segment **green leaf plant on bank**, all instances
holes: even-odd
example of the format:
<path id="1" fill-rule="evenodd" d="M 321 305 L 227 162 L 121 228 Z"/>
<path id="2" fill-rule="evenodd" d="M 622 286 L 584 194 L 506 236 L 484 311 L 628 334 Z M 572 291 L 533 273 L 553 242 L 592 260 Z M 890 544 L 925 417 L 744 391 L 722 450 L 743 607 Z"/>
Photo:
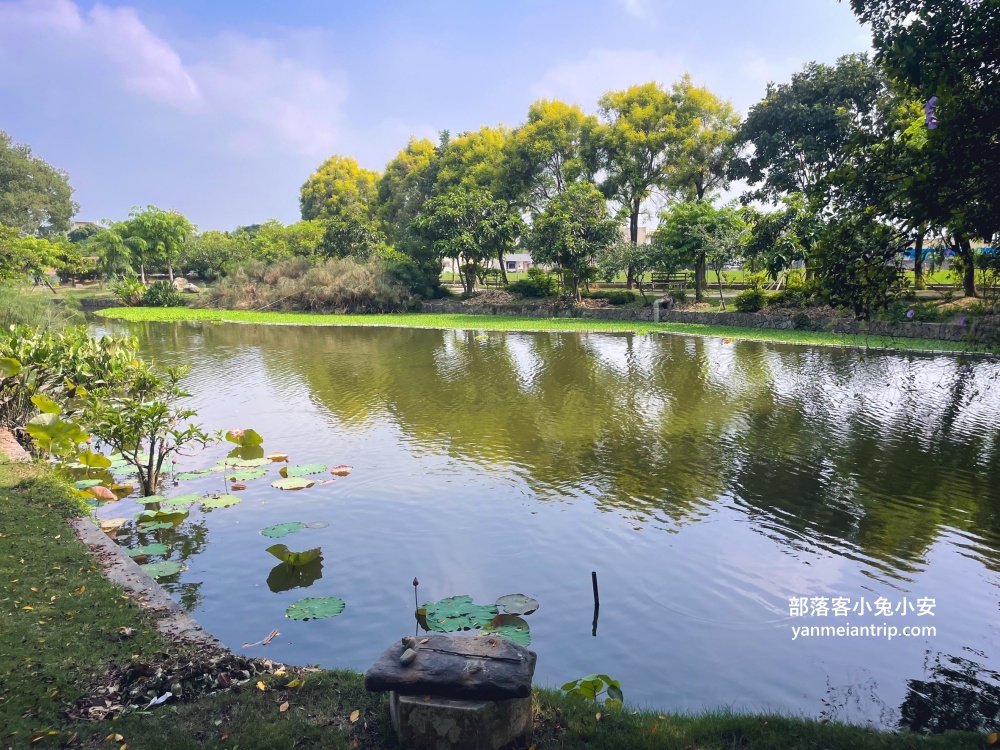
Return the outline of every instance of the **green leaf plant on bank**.
<path id="1" fill-rule="evenodd" d="M 619 681 L 615 680 L 604 674 L 593 674 L 565 684 L 560 689 L 569 696 L 578 696 L 595 703 L 599 703 L 600 695 L 605 694 L 604 705 L 621 708 L 623 701 L 623 695 Z"/>

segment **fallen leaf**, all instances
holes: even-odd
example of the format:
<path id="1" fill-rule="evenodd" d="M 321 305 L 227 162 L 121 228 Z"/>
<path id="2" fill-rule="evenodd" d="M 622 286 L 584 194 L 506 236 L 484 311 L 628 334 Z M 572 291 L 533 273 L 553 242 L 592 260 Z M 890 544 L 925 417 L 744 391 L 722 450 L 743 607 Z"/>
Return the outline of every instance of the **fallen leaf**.
<path id="1" fill-rule="evenodd" d="M 994 732 L 989 734 L 987 740 L 988 738 L 988 744 L 992 745 L 997 743 L 998 739 L 998 734 Z"/>
<path id="2" fill-rule="evenodd" d="M 283 712 L 287 711 L 289 707 L 289 703 L 286 701 L 279 705 L 279 712 Z"/>
<path id="3" fill-rule="evenodd" d="M 266 690 L 266 686 L 264 682 L 259 680 L 256 684 L 257 688 L 262 691 Z"/>
<path id="4" fill-rule="evenodd" d="M 358 710 L 354 710 L 350 715 L 350 719 L 352 723 L 357 722 L 360 717 L 360 711 Z"/>
<path id="5" fill-rule="evenodd" d="M 429 642 L 429 638 L 425 638 L 419 641 L 420 646 Z"/>
<path id="6" fill-rule="evenodd" d="M 85 586 L 81 586 L 75 593 L 79 595 L 80 594 L 84 593 L 84 592 L 86 588 Z"/>
<path id="7" fill-rule="evenodd" d="M 288 688 L 294 688 L 299 687 L 303 684 L 301 680 L 297 679 L 293 679 L 285 686 Z"/>

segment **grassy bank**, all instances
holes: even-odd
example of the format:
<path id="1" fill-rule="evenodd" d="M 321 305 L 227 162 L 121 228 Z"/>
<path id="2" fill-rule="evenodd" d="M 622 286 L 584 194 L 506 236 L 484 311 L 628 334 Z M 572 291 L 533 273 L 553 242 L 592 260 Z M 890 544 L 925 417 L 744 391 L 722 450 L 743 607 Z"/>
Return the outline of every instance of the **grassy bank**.
<path id="1" fill-rule="evenodd" d="M 264 312 L 183 308 L 135 308 L 110 308 L 96 313 L 101 316 L 129 321 L 219 321 L 266 324 L 375 326 L 412 327 L 501 331 L 585 331 L 600 332 L 673 333 L 748 340 L 818 345 L 916 351 L 969 352 L 975 349 L 963 342 L 858 335 L 811 331 L 764 329 L 696 324 L 666 323 L 569 318 L 537 318 L 506 316 L 424 313 L 366 315 L 339 315 L 281 312 Z"/>
<path id="2" fill-rule="evenodd" d="M 63 481 L 40 466 L 0 463 L 0 655 L 0 747 L 126 747 L 130 750 L 182 750 L 200 748 L 396 748 L 385 697 L 365 692 L 360 674 L 330 670 L 307 673 L 302 686 L 288 687 L 295 675 L 275 674 L 233 689 L 189 703 L 169 703 L 145 713 L 132 713 L 113 721 L 87 722 L 70 720 L 67 712 L 113 667 L 150 659 L 185 658 L 185 651 L 155 631 L 152 617 L 105 579 L 86 547 L 75 539 L 66 519 L 80 512 Z M 532 744 L 537 750 L 553 748 L 668 748 L 788 750 L 796 748 L 865 749 L 982 748 L 986 738 L 968 732 L 927 738 L 793 718 L 712 713 L 695 716 L 673 716 L 655 712 L 605 711 L 599 720 L 593 705 L 543 689 L 536 694 L 537 713 Z M 133 638 L 121 640 L 122 627 L 136 630 Z"/>

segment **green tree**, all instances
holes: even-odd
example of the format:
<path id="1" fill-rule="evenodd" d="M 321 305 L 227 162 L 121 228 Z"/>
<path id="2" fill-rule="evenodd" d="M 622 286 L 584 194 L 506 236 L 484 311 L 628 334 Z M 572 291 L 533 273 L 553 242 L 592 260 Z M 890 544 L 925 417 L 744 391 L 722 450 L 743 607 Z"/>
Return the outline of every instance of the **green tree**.
<path id="1" fill-rule="evenodd" d="M 705 232 L 716 220 L 717 211 L 710 201 L 684 201 L 673 204 L 661 213 L 659 226 L 653 235 L 651 243 L 659 265 L 671 267 L 693 266 L 697 269 L 704 269 L 706 265 L 706 248 L 704 240 Z M 705 287 L 704 274 L 695 272 L 695 287 L 696 301 L 702 302 Z"/>
<path id="2" fill-rule="evenodd" d="M 46 269 L 55 266 L 57 259 L 57 247 L 47 239 L 22 235 L 19 229 L 0 225 L 0 279 L 23 282 L 31 278 L 37 283 L 43 277 Z"/>
<path id="3" fill-rule="evenodd" d="M 606 200 L 596 186 L 588 182 L 574 182 L 550 200 L 543 211 L 534 215 L 529 242 L 533 261 L 542 264 L 554 264 L 565 270 L 572 281 L 574 299 L 580 301 L 580 281 L 585 278 L 594 260 L 614 242 L 618 233 L 617 222 L 609 215 Z"/>
<path id="4" fill-rule="evenodd" d="M 607 198 L 620 204 L 622 214 L 629 218 L 629 236 L 634 245 L 638 243 L 638 224 L 642 203 L 657 189 L 667 185 L 673 155 L 679 142 L 676 124 L 677 104 L 673 97 L 658 84 L 652 82 L 623 90 L 607 92 L 599 99 L 599 110 L 604 123 L 586 128 L 585 149 L 592 174 L 602 170 L 605 176 L 600 188 Z M 628 288 L 634 286 L 634 268 L 627 271 Z"/>
<path id="5" fill-rule="evenodd" d="M 365 216 L 369 214 L 377 192 L 378 173 L 360 167 L 353 158 L 335 155 L 324 161 L 301 187 L 300 196 L 301 215 L 303 220 L 345 220 L 349 217 Z"/>
<path id="6" fill-rule="evenodd" d="M 465 292 L 470 294 L 474 291 L 478 269 L 486 259 L 501 258 L 513 245 L 524 229 L 524 223 L 518 214 L 510 209 L 506 202 L 494 198 L 488 191 L 478 188 L 456 187 L 427 201 L 413 225 L 413 231 L 432 244 L 439 258 L 453 258 L 460 264 Z"/>
<path id="7" fill-rule="evenodd" d="M 749 229 L 739 209 L 733 205 L 726 205 L 714 212 L 709 222 L 694 225 L 694 231 L 700 238 L 706 265 L 712 268 L 717 277 L 720 303 L 720 309 L 725 311 L 725 301 L 723 295 L 723 271 L 726 266 L 734 263 L 743 256 L 749 233 Z"/>
<path id="8" fill-rule="evenodd" d="M 122 276 L 133 272 L 133 260 L 139 255 L 139 238 L 128 236 L 124 222 L 117 222 L 107 226 L 87 240 L 86 246 L 89 253 L 94 253 L 99 257 L 98 266 L 99 270 L 104 277 L 111 278 Z"/>
<path id="9" fill-rule="evenodd" d="M 729 188 L 729 168 L 735 153 L 736 136 L 740 126 L 740 117 L 730 102 L 721 99 L 705 88 L 694 86 L 689 75 L 685 76 L 672 86 L 672 95 L 676 103 L 679 141 L 677 155 L 667 174 L 666 187 L 682 199 L 694 199 L 700 202 L 708 194 Z"/>
<path id="10" fill-rule="evenodd" d="M 247 237 L 213 230 L 202 233 L 186 243 L 178 263 L 185 274 L 192 274 L 203 280 L 212 281 L 230 273 L 233 269 L 251 258 L 251 243 Z"/>
<path id="11" fill-rule="evenodd" d="M 244 236 L 250 241 L 252 257 L 265 263 L 272 263 L 293 257 L 318 258 L 324 255 L 321 249 L 326 225 L 332 221 L 340 221 L 344 219 L 324 221 L 318 220 L 306 220 L 285 226 L 276 219 L 270 219 L 258 226 L 252 236 L 248 233 L 238 233 L 237 236 Z"/>
<path id="12" fill-rule="evenodd" d="M 397 154 L 387 165 L 378 183 L 376 212 L 382 229 L 390 243 L 403 249 L 410 237 L 409 228 L 432 193 L 437 176 L 437 166 L 439 162 L 439 149 L 428 139 L 417 140 L 411 137 L 406 147 Z"/>
<path id="13" fill-rule="evenodd" d="M 33 155 L 30 147 L 23 144 L 15 144 L 11 136 L 0 130 L 0 223 L 29 234 L 50 234 L 69 230 L 69 219 L 77 212 L 78 206 L 72 199 L 72 191 L 66 173 L 53 167 L 40 158 Z"/>
<path id="14" fill-rule="evenodd" d="M 442 194 L 457 187 L 469 189 L 484 189 L 490 192 L 494 198 L 514 202 L 516 197 L 505 183 L 504 162 L 505 145 L 512 135 L 511 129 L 501 125 L 496 127 L 482 126 L 477 130 L 464 133 L 454 138 L 449 138 L 441 154 L 441 162 L 437 172 L 436 193 Z"/>
<path id="15" fill-rule="evenodd" d="M 143 208 L 133 208 L 128 220 L 123 223 L 122 230 L 128 238 L 133 239 L 134 254 L 140 265 L 140 277 L 145 284 L 146 265 L 152 263 L 162 263 L 166 265 L 169 281 L 173 281 L 173 266 L 188 239 L 195 233 L 196 227 L 178 212 L 161 209 L 152 205 Z"/>
<path id="16" fill-rule="evenodd" d="M 331 221 L 326 223 L 323 235 L 317 247 L 317 251 L 322 257 L 331 258 L 353 257 L 363 261 L 385 253 L 388 247 L 386 236 L 378 227 L 375 221 L 355 218 L 342 221 Z"/>
<path id="17" fill-rule="evenodd" d="M 823 229 L 823 220 L 810 209 L 801 193 L 791 193 L 780 198 L 780 207 L 770 211 L 761 211 L 748 206 L 743 211 L 749 232 L 744 249 L 744 255 L 753 271 L 763 270 L 775 281 L 780 283 L 782 278 L 796 262 L 803 262 L 811 251 Z"/>
<path id="18" fill-rule="evenodd" d="M 596 117 L 585 114 L 578 105 L 570 105 L 560 100 L 543 100 L 534 101 L 529 107 L 527 121 L 516 129 L 504 144 L 504 179 L 510 187 L 510 195 L 523 205 L 537 212 L 542 210 L 547 202 L 563 191 L 573 182 L 586 176 L 587 166 L 583 157 L 584 133 L 595 129 L 598 123 Z"/>

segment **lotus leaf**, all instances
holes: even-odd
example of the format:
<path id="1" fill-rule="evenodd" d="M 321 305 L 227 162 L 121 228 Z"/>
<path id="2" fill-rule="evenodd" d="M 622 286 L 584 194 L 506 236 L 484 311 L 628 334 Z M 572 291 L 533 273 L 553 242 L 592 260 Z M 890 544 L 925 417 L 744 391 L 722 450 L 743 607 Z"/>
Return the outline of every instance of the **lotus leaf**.
<path id="1" fill-rule="evenodd" d="M 247 468 L 235 471 L 227 475 L 227 478 L 231 481 L 246 481 L 262 477 L 267 473 L 265 469 L 261 468 Z"/>
<path id="2" fill-rule="evenodd" d="M 340 465 L 331 469 L 331 473 L 336 475 L 343 476 L 347 476 L 351 471 L 353 467 L 345 465 Z"/>
<path id="3" fill-rule="evenodd" d="M 116 484 L 111 485 L 110 490 L 119 498 L 123 498 L 133 493 L 135 489 L 133 485 L 129 484 Z"/>
<path id="4" fill-rule="evenodd" d="M 63 408 L 57 403 L 48 397 L 42 394 L 36 394 L 29 399 L 34 405 L 38 407 L 41 412 L 48 414 L 60 414 Z"/>
<path id="5" fill-rule="evenodd" d="M 100 485 L 90 487 L 87 491 L 91 494 L 91 496 L 101 501 L 111 502 L 119 499 L 117 495 L 112 490 Z"/>
<path id="6" fill-rule="evenodd" d="M 277 593 L 295 588 L 306 588 L 322 577 L 322 561 L 318 559 L 310 563 L 300 566 L 293 566 L 285 562 L 280 563 L 271 570 L 267 579 L 268 588 L 273 592 Z"/>
<path id="7" fill-rule="evenodd" d="M 318 474 L 326 471 L 327 467 L 323 464 L 314 463 L 316 464 L 309 464 L 283 467 L 280 472 L 283 477 L 300 477 L 313 474 Z"/>
<path id="8" fill-rule="evenodd" d="M 156 543 L 126 550 L 128 555 L 131 557 L 154 555 L 161 555 L 167 553 L 169 549 L 168 545 L 160 543 Z"/>
<path id="9" fill-rule="evenodd" d="M 531 641 L 529 624 L 523 619 L 514 615 L 504 614 L 499 614 L 492 621 L 484 625 L 479 635 L 496 635 L 519 645 L 527 647 Z"/>
<path id="10" fill-rule="evenodd" d="M 295 533 L 307 527 L 307 524 L 298 521 L 294 522 L 289 522 L 273 525 L 265 528 L 260 531 L 261 535 L 271 538 L 281 538 L 291 533 Z"/>
<path id="11" fill-rule="evenodd" d="M 212 470 L 208 469 L 200 469 L 181 473 L 175 475 L 175 479 L 180 480 L 189 480 L 202 478 L 212 473 Z"/>
<path id="12" fill-rule="evenodd" d="M 253 429 L 244 429 L 235 431 L 231 430 L 227 432 L 225 437 L 227 441 L 234 443 L 241 447 L 259 446 L 263 442 L 263 438 Z"/>
<path id="13" fill-rule="evenodd" d="M 511 615 L 529 615 L 537 610 L 540 606 L 538 601 L 523 594 L 511 594 L 500 597 L 496 602 L 496 605 L 504 610 L 505 613 Z"/>
<path id="14" fill-rule="evenodd" d="M 21 365 L 20 361 L 14 358 L 0 358 L 0 377 L 6 378 L 8 377 L 12 377 L 20 373 L 22 365 Z"/>
<path id="15" fill-rule="evenodd" d="M 264 452 L 262 447 L 258 445 L 254 446 L 237 447 L 230 451 L 227 455 L 230 458 L 234 458 L 240 460 L 250 460 L 264 457 Z"/>
<path id="16" fill-rule="evenodd" d="M 136 502 L 141 504 L 146 505 L 154 504 L 164 502 L 165 498 L 161 495 L 154 495 L 146 497 L 141 497 L 136 499 Z"/>
<path id="17" fill-rule="evenodd" d="M 100 523 L 101 530 L 107 533 L 112 533 L 126 523 L 128 519 L 122 518 L 112 518 L 110 519 L 103 519 Z"/>
<path id="18" fill-rule="evenodd" d="M 321 558 L 321 548 L 315 548 L 300 552 L 292 552 L 285 544 L 275 544 L 265 550 L 283 562 L 293 566 L 300 566 Z"/>
<path id="19" fill-rule="evenodd" d="M 281 490 L 299 490 L 314 486 L 314 481 L 298 477 L 289 477 L 274 481 L 271 486 Z"/>
<path id="20" fill-rule="evenodd" d="M 140 566 L 150 577 L 157 579 L 173 575 L 178 573 L 186 568 L 181 563 L 174 561 L 161 561 L 150 563 Z"/>
<path id="21" fill-rule="evenodd" d="M 136 520 L 141 523 L 154 522 L 165 522 L 174 525 L 178 524 L 188 516 L 188 510 L 182 508 L 180 509 L 171 509 L 159 510 L 149 509 L 141 511 L 135 515 Z"/>
<path id="22" fill-rule="evenodd" d="M 321 619 L 336 616 L 343 612 L 345 605 L 344 600 L 336 597 L 328 597 L 324 598 L 307 598 L 296 601 L 286 609 L 286 617 L 295 620 Z"/>
<path id="23" fill-rule="evenodd" d="M 214 497 L 206 497 L 201 500 L 201 507 L 210 509 L 230 507 L 242 502 L 242 498 L 229 494 L 224 494 Z"/>
<path id="24" fill-rule="evenodd" d="M 276 452 L 277 453 L 266 454 L 268 459 L 273 462 L 287 462 L 289 458 L 288 454 L 284 453 Z"/>
<path id="25" fill-rule="evenodd" d="M 164 506 L 185 507 L 200 499 L 201 496 L 197 494 L 186 494 L 164 499 L 162 503 Z"/>
<path id="26" fill-rule="evenodd" d="M 256 458 L 254 459 L 240 459 L 233 462 L 230 465 L 237 468 L 245 468 L 243 469 L 260 467 L 270 465 L 270 459 L 264 458 Z"/>
<path id="27" fill-rule="evenodd" d="M 429 630 L 440 632 L 451 632 L 463 630 L 478 629 L 491 622 L 499 614 L 496 605 L 475 605 L 469 595 L 463 595 L 429 603 L 424 605 L 426 622 Z"/>
<path id="28" fill-rule="evenodd" d="M 90 468 L 107 468 L 112 466 L 112 461 L 104 455 L 87 450 L 78 455 L 80 463 Z"/>
<path id="29" fill-rule="evenodd" d="M 167 521 L 153 521 L 149 522 L 143 522 L 139 524 L 139 530 L 143 532 L 147 532 L 156 530 L 174 528 L 174 523 Z"/>
<path id="30" fill-rule="evenodd" d="M 102 480 L 98 479 L 87 479 L 74 482 L 74 488 L 83 490 L 101 484 Z"/>
<path id="31" fill-rule="evenodd" d="M 119 464 L 112 464 L 109 470 L 116 475 L 127 475 L 138 474 L 138 469 L 130 463 L 123 463 Z"/>

